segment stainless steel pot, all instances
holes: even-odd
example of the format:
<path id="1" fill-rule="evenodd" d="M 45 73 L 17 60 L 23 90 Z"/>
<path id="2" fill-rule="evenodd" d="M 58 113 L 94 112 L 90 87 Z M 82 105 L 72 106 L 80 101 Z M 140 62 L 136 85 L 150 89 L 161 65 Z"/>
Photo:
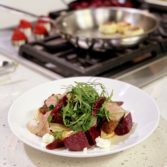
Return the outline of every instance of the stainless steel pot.
<path id="1" fill-rule="evenodd" d="M 67 13 L 65 16 L 62 16 L 58 19 L 57 24 L 57 31 L 67 40 L 74 44 L 75 46 L 88 49 L 89 48 L 93 49 L 94 50 L 104 50 L 113 48 L 124 47 L 129 47 L 137 44 L 147 37 L 147 35 L 154 31 L 157 27 L 159 22 L 157 18 L 152 14 L 149 13 L 145 11 L 129 8 L 112 7 L 110 8 L 102 8 L 79 10 Z M 144 33 L 140 35 L 119 37 L 114 37 L 109 35 L 105 35 L 99 32 L 99 29 L 98 31 L 100 25 L 109 22 L 121 22 L 119 21 L 124 21 L 140 27 L 144 29 Z"/>

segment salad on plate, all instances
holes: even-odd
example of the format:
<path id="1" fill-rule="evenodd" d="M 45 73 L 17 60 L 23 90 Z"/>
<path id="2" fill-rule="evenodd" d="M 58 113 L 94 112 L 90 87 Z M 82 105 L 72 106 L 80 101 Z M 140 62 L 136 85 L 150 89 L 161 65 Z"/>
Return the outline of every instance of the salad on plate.
<path id="1" fill-rule="evenodd" d="M 34 113 L 34 118 L 27 123 L 27 127 L 30 132 L 42 138 L 42 142 L 47 149 L 51 150 L 61 148 L 66 148 L 71 151 L 83 151 L 93 147 L 107 148 L 111 147 L 111 139 L 115 136 L 122 136 L 130 133 L 133 126 L 133 124 L 131 112 L 127 111 L 123 108 L 123 101 L 113 101 L 112 99 L 113 91 L 109 95 L 104 85 L 100 83 L 92 82 L 84 83 L 86 82 L 75 82 L 75 84 L 68 87 L 63 94 L 53 94 L 48 97 L 44 102 L 42 106 Z"/>

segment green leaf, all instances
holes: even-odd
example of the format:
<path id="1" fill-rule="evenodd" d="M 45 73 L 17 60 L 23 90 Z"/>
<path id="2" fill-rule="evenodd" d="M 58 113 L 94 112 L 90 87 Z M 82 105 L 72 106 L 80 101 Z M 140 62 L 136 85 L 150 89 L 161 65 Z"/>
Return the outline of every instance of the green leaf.
<path id="1" fill-rule="evenodd" d="M 57 131 L 53 133 L 54 138 L 58 140 L 62 140 L 62 135 L 64 131 L 63 130 L 61 131 Z"/>
<path id="2" fill-rule="evenodd" d="M 52 104 L 51 104 L 48 109 L 49 109 L 49 111 L 54 109 L 54 105 Z"/>
<path id="3" fill-rule="evenodd" d="M 95 102 L 98 98 L 102 96 L 106 97 L 106 101 L 110 100 L 112 96 L 111 92 L 110 96 L 106 96 L 107 93 L 104 85 L 100 83 L 94 82 L 88 83 L 80 82 L 76 82 L 67 93 L 69 96 L 68 100 L 67 105 L 62 108 L 61 112 L 63 117 L 63 121 L 65 126 L 70 128 L 74 131 L 85 131 L 89 130 L 92 126 L 96 125 L 98 121 L 104 119 L 105 117 L 108 121 L 108 111 L 106 111 L 104 105 L 100 108 L 98 112 L 96 117 L 93 117 L 92 114 L 93 106 Z"/>
<path id="4" fill-rule="evenodd" d="M 52 121 L 52 116 L 50 114 L 47 119 L 49 123 Z"/>

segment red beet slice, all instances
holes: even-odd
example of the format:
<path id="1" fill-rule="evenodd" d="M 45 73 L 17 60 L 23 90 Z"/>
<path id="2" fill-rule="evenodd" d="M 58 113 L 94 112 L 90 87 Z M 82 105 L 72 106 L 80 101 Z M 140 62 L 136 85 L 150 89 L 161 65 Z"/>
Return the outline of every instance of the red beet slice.
<path id="1" fill-rule="evenodd" d="M 121 119 L 119 123 L 114 132 L 118 135 L 120 135 L 118 136 L 124 135 L 128 133 L 129 133 L 130 129 L 131 130 L 133 123 L 132 122 L 132 118 L 131 113 L 129 113 Z"/>
<path id="2" fill-rule="evenodd" d="M 96 116 L 97 111 L 102 107 L 102 105 L 106 99 L 105 97 L 100 97 L 99 99 L 94 102 L 92 114 L 94 116 Z"/>
<path id="3" fill-rule="evenodd" d="M 66 105 L 67 101 L 67 96 L 66 95 L 62 97 L 58 102 L 53 110 L 52 109 L 51 115 L 53 116 L 60 111 L 63 106 Z"/>
<path id="4" fill-rule="evenodd" d="M 62 97 L 58 102 L 55 107 L 51 112 L 50 114 L 51 118 L 51 122 L 58 123 L 63 123 L 63 120 L 61 114 L 59 114 L 59 112 L 64 105 L 66 105 L 67 101 L 67 96 L 66 95 Z"/>
<path id="5" fill-rule="evenodd" d="M 64 139 L 64 143 L 65 147 L 72 151 L 80 151 L 87 147 L 88 149 L 90 146 L 86 137 L 85 133 L 83 132 L 78 132 Z"/>
<path id="6" fill-rule="evenodd" d="M 47 145 L 46 146 L 47 149 L 52 150 L 58 148 L 64 147 L 64 142 L 60 140 L 54 140 L 53 142 Z"/>
<path id="7" fill-rule="evenodd" d="M 52 118 L 51 122 L 54 123 L 58 123 L 64 125 L 63 118 L 60 112 L 59 112 L 55 114 Z"/>
<path id="8" fill-rule="evenodd" d="M 96 143 L 95 139 L 99 136 L 100 136 L 101 131 L 100 133 L 100 131 L 101 130 L 96 127 L 93 127 L 89 129 L 86 133 L 86 135 L 90 145 L 94 145 Z"/>

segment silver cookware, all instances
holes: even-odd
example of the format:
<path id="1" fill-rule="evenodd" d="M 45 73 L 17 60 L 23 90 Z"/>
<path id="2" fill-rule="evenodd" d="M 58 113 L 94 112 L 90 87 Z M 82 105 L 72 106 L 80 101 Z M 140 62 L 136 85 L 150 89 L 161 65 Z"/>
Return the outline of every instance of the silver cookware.
<path id="1" fill-rule="evenodd" d="M 97 8 L 80 10 L 74 11 L 67 13 L 59 18 L 56 23 L 57 25 L 57 30 L 64 38 L 72 43 L 77 47 L 86 48 L 86 49 L 90 48 L 94 50 L 103 50 L 122 47 L 130 47 L 136 45 L 144 39 L 157 28 L 159 22 L 156 16 L 146 11 L 139 10 L 130 8 L 112 7 L 110 8 Z M 119 21 L 127 22 L 140 27 L 144 29 L 144 33 L 139 35 L 121 36 L 116 36 L 106 35 L 99 32 L 99 25 L 110 22 L 121 22 Z"/>

